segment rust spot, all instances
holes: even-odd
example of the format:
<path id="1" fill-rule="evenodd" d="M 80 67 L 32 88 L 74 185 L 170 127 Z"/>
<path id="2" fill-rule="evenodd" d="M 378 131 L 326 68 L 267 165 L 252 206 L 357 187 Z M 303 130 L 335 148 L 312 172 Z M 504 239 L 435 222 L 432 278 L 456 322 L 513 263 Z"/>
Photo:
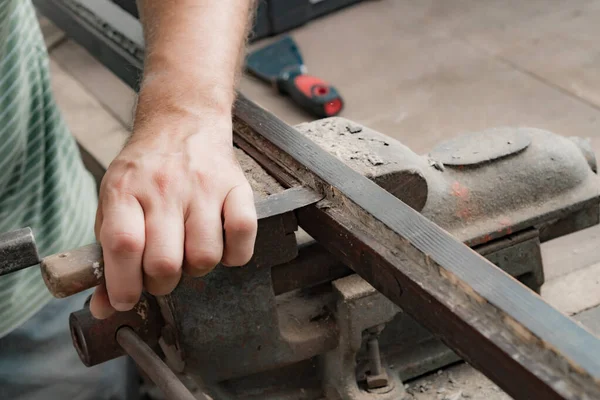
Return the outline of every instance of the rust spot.
<path id="1" fill-rule="evenodd" d="M 500 225 L 505 226 L 510 226 L 512 224 L 510 219 L 506 217 L 504 217 L 499 220 Z"/>
<path id="2" fill-rule="evenodd" d="M 456 197 L 460 198 L 464 200 L 468 200 L 469 196 L 469 189 L 466 187 L 460 184 L 460 182 L 456 181 L 452 184 L 452 194 Z"/>
<path id="3" fill-rule="evenodd" d="M 457 205 L 456 216 L 464 220 L 467 220 L 471 218 L 473 214 L 469 203 L 470 197 L 470 192 L 467 186 L 463 186 L 460 182 L 456 181 L 452 185 L 451 189 L 452 191 L 452 195 L 457 198 Z"/>
<path id="4" fill-rule="evenodd" d="M 496 232 L 500 234 L 504 234 L 508 235 L 512 234 L 512 227 L 510 226 L 506 226 L 510 224 L 510 222 L 506 222 L 508 221 L 505 219 L 498 222 L 502 225 L 507 227 L 505 228 L 502 227 L 496 230 Z"/>
<path id="5" fill-rule="evenodd" d="M 148 312 L 149 306 L 148 302 L 143 298 L 142 299 L 135 307 L 135 312 L 139 315 L 142 320 L 146 320 L 148 316 Z"/>
<path id="6" fill-rule="evenodd" d="M 471 211 L 467 208 L 462 208 L 457 211 L 457 216 L 461 218 L 466 220 L 470 218 L 471 216 Z"/>
<path id="7" fill-rule="evenodd" d="M 510 219 L 506 217 L 502 217 L 498 222 L 501 226 L 506 228 L 501 228 L 496 231 L 499 233 L 504 233 L 508 235 L 512 234 L 512 223 Z"/>
<path id="8" fill-rule="evenodd" d="M 490 234 L 486 234 L 483 238 L 482 243 L 486 243 L 492 240 L 492 236 Z"/>

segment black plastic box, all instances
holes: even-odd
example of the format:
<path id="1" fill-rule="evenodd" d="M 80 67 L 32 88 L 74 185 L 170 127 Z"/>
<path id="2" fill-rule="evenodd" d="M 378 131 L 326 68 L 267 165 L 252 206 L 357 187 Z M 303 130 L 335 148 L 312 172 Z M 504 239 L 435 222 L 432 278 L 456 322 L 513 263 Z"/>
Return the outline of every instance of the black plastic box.
<path id="1" fill-rule="evenodd" d="M 254 41 L 269 36 L 281 33 L 302 25 L 309 21 L 344 7 L 360 2 L 362 0 L 258 0 L 258 6 L 252 34 L 250 39 Z M 135 0 L 111 0 L 116 4 L 139 19 L 139 16 Z"/>

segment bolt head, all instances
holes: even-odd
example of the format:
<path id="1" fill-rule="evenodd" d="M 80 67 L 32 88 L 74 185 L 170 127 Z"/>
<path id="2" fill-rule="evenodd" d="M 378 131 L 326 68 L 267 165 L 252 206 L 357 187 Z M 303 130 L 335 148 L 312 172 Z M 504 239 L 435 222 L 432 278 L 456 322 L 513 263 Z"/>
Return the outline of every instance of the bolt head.
<path id="1" fill-rule="evenodd" d="M 367 385 L 368 388 L 371 389 L 380 388 L 384 387 L 388 385 L 388 377 L 386 373 L 381 373 L 383 374 L 375 375 L 367 375 L 366 379 Z"/>

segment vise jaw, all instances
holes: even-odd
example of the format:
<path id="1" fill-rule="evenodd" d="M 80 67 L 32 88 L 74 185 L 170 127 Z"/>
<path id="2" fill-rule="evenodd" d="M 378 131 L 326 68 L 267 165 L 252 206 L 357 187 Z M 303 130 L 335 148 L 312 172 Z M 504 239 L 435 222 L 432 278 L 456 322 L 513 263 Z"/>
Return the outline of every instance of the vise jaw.
<path id="1" fill-rule="evenodd" d="M 405 394 L 402 382 L 459 360 L 458 356 L 299 229 L 295 211 L 287 209 L 260 219 L 254 258 L 243 268 L 219 267 L 203 278 L 184 277 L 172 294 L 157 299 L 163 323 L 159 343 L 171 366 L 195 379 L 213 399 L 284 400 L 381 400 L 402 399 Z M 538 291 L 544 280 L 540 243 L 597 224 L 600 198 L 595 157 L 588 143 L 578 138 L 567 138 L 537 129 L 496 129 L 462 136 L 439 145 L 427 155 L 418 155 L 394 139 L 342 118 L 331 118 L 296 126 L 304 134 L 350 166 L 371 179 L 534 290 Z M 238 155 L 256 193 L 266 195 L 266 202 L 289 191 L 281 187 L 244 153 Z"/>

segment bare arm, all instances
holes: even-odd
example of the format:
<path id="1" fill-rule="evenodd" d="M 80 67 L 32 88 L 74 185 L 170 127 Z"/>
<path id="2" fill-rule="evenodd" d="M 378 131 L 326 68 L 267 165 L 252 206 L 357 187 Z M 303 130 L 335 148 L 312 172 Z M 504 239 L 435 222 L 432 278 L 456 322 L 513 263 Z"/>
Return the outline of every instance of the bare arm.
<path id="1" fill-rule="evenodd" d="M 139 298 L 143 286 L 152 294 L 163 295 L 173 290 L 181 278 L 182 270 L 194 276 L 206 275 L 218 262 L 233 266 L 245 265 L 252 255 L 256 231 L 256 215 L 251 189 L 236 161 L 232 147 L 231 111 L 253 4 L 253 0 L 138 0 L 146 44 L 146 57 L 143 77 L 136 110 L 133 133 L 128 143 L 110 166 L 102 182 L 96 225 L 96 234 L 103 247 L 106 270 L 106 287 L 98 287 L 90 308 L 97 317 L 107 317 L 114 309 L 124 311 L 132 308 Z"/>
<path id="2" fill-rule="evenodd" d="M 194 112 L 207 106 L 224 111 L 230 110 L 234 95 L 233 90 L 239 70 L 254 0 L 221 0 L 217 1 L 177 0 L 158 1 L 154 0 L 139 0 L 142 23 L 144 27 L 146 46 L 146 57 L 143 81 L 137 117 L 137 122 L 144 121 L 144 113 L 154 109 L 176 104 L 187 112 Z M 168 90 L 155 90 L 155 85 L 169 85 Z"/>

